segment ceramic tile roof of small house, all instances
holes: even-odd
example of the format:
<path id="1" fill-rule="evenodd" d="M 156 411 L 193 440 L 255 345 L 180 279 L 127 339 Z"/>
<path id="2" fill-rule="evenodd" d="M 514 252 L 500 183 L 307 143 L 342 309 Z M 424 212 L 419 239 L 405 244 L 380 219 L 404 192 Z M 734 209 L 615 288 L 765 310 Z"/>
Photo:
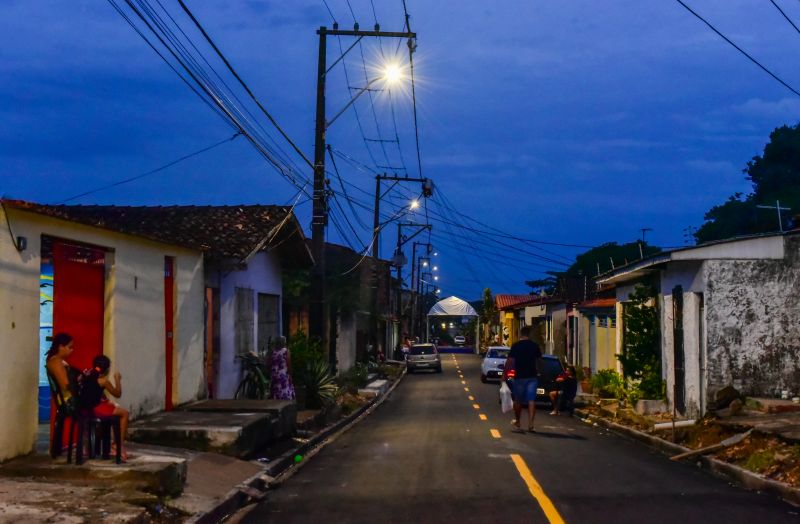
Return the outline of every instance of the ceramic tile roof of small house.
<path id="1" fill-rule="evenodd" d="M 497 309 L 504 309 L 529 301 L 535 297 L 530 294 L 519 295 L 507 294 L 499 294 L 495 296 L 495 304 Z"/>
<path id="2" fill-rule="evenodd" d="M 211 259 L 232 259 L 244 261 L 268 245 L 271 239 L 275 244 L 296 233 L 300 234 L 298 240 L 305 240 L 302 231 L 289 206 L 253 205 L 225 206 L 115 206 L 93 205 L 48 205 L 16 200 L 2 199 L 4 206 L 145 238 L 156 241 L 202 251 Z"/>
<path id="3" fill-rule="evenodd" d="M 578 309 L 605 309 L 614 308 L 617 302 L 616 298 L 599 298 L 579 303 L 577 306 Z"/>

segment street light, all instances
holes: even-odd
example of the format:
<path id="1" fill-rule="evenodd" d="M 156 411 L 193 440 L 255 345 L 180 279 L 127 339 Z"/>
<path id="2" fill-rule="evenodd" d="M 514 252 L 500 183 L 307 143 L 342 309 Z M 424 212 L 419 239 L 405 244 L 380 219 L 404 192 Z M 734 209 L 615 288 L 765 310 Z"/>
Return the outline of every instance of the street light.
<path id="1" fill-rule="evenodd" d="M 415 210 L 415 209 L 419 208 L 420 203 L 416 200 L 413 200 L 410 204 L 410 206 L 409 206 L 411 210 Z"/>

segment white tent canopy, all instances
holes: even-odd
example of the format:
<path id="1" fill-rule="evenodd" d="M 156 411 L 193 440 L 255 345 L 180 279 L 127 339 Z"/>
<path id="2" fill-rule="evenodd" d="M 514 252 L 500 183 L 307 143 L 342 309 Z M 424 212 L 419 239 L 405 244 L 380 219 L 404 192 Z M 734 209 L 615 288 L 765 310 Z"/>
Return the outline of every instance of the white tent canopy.
<path id="1" fill-rule="evenodd" d="M 463 300 L 455 296 L 451 296 L 436 303 L 428 312 L 428 316 L 469 316 L 476 317 L 479 315 L 470 304 Z"/>
<path id="2" fill-rule="evenodd" d="M 430 334 L 430 316 L 451 316 L 474 317 L 478 317 L 476 310 L 467 302 L 455 296 L 451 296 L 436 303 L 429 311 L 426 317 L 426 342 Z M 478 353 L 480 327 L 479 328 L 479 321 L 476 325 L 474 352 Z"/>

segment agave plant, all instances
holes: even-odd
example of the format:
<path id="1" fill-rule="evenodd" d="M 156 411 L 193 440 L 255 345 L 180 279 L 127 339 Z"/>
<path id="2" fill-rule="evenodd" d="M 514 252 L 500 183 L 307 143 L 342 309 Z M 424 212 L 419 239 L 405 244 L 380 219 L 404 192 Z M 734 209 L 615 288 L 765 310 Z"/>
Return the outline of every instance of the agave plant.
<path id="1" fill-rule="evenodd" d="M 328 363 L 323 359 L 314 359 L 308 362 L 302 381 L 306 388 L 306 400 L 308 407 L 315 408 L 321 407 L 334 401 L 338 390 L 334 377 L 331 373 Z"/>

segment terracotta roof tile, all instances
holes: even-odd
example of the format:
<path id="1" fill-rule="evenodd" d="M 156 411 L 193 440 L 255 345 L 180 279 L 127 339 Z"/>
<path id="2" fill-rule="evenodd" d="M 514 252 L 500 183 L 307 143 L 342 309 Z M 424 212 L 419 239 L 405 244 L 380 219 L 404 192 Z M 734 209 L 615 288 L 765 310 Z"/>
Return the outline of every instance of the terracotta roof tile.
<path id="1" fill-rule="evenodd" d="M 283 223 L 292 208 L 285 206 L 255 205 L 225 206 L 134 206 L 68 205 L 48 205 L 16 200 L 2 199 L 3 205 L 39 214 L 142 237 L 169 244 L 181 246 L 202 251 L 211 259 L 236 259 L 242 261 L 265 246 L 275 233 L 275 228 L 283 222 L 281 235 L 298 230 L 303 240 L 302 231 L 293 215 Z"/>
<path id="2" fill-rule="evenodd" d="M 529 301 L 534 297 L 529 294 L 521 295 L 503 294 L 495 295 L 495 304 L 497 309 L 505 309 L 521 303 Z"/>
<path id="3" fill-rule="evenodd" d="M 576 305 L 577 309 L 589 309 L 596 308 L 594 309 L 605 308 L 614 308 L 616 304 L 617 300 L 614 298 L 600 298 L 583 302 Z"/>

